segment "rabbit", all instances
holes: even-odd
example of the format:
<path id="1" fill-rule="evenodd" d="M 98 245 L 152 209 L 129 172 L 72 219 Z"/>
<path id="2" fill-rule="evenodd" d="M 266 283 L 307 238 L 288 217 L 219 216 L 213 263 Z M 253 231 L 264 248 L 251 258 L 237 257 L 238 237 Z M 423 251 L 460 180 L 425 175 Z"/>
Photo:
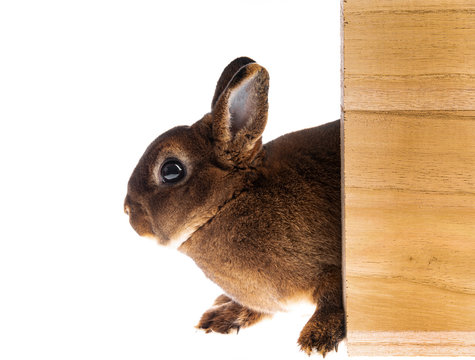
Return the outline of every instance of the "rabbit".
<path id="1" fill-rule="evenodd" d="M 225 68 L 217 83 L 211 106 L 211 112 L 190 126 L 178 126 L 162 134 L 149 145 L 130 177 L 124 207 L 131 225 L 139 235 L 155 238 L 161 245 L 174 247 L 194 260 L 208 278 L 217 284 L 224 292 L 202 316 L 197 327 L 207 332 L 229 333 L 254 324 L 276 312 L 283 311 L 294 301 L 309 300 L 317 307 L 298 337 L 299 348 L 310 355 L 314 350 L 323 355 L 337 349 L 346 332 L 342 292 L 341 249 L 340 125 L 338 121 L 284 135 L 263 145 L 262 136 L 267 120 L 269 77 L 267 70 L 246 56 L 234 60 Z"/>

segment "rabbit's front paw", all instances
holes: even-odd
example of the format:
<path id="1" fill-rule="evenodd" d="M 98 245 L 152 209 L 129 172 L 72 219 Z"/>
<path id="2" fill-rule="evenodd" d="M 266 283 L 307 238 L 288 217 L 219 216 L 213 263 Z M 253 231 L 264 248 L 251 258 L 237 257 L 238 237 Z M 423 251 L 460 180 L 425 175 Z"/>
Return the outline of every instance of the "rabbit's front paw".
<path id="1" fill-rule="evenodd" d="M 213 307 L 211 308 L 203 314 L 199 323 L 196 327 L 204 330 L 207 332 L 205 333 L 214 332 L 225 334 L 235 331 L 238 332 L 241 327 L 247 327 L 252 325 L 262 319 L 265 315 L 261 313 L 254 311 L 239 304 L 224 295 L 222 295 L 216 299 Z"/>
<path id="2" fill-rule="evenodd" d="M 344 312 L 341 311 L 328 313 L 321 313 L 317 311 L 303 329 L 298 340 L 301 349 L 309 355 L 310 355 L 314 349 L 324 357 L 329 352 L 333 350 L 337 351 L 339 342 L 345 338 L 345 321 Z"/>

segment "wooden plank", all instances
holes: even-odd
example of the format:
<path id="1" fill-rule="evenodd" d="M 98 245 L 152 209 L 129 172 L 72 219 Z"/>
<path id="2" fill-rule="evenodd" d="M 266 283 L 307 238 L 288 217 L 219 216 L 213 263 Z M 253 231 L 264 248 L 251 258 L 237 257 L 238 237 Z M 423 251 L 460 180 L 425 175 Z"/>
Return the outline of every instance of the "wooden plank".
<path id="1" fill-rule="evenodd" d="M 469 356 L 475 354 L 475 338 L 472 332 L 461 332 L 457 331 L 445 332 L 416 332 L 412 331 L 402 332 L 381 332 L 363 331 L 352 335 L 356 346 L 352 346 L 349 352 L 350 356 L 358 356 L 367 355 L 371 353 L 376 353 L 382 356 L 412 355 L 413 356 Z M 400 346 L 404 343 L 404 347 Z"/>
<path id="2" fill-rule="evenodd" d="M 398 279 L 423 285 L 450 291 L 452 295 L 465 294 L 475 295 L 475 269 L 472 265 L 475 258 L 475 195 L 425 193 L 395 190 L 377 190 L 349 188 L 346 193 L 347 206 L 346 213 L 347 218 L 346 227 L 347 235 L 351 235 L 351 241 L 347 243 L 346 250 L 351 256 L 347 259 L 346 266 L 348 277 Z M 444 315 L 446 329 L 451 329 L 450 317 L 452 312 Z M 453 314 L 455 318 L 468 316 L 464 308 Z M 472 313 L 472 326 L 475 331 L 475 314 Z M 398 288 L 395 294 L 390 293 L 395 298 L 401 295 Z M 395 326 L 403 319 L 395 318 Z M 414 326 L 409 322 L 404 321 L 405 326 Z M 375 245 L 374 239 L 380 239 Z M 471 298 L 475 306 L 475 297 Z"/>
<path id="3" fill-rule="evenodd" d="M 445 2 L 436 0 L 415 2 L 398 0 L 390 1 L 365 1 L 343 1 L 343 105 L 345 110 L 472 110 L 475 99 L 475 9 L 474 1 L 461 1 Z"/>
<path id="4" fill-rule="evenodd" d="M 475 344 L 461 346 L 460 342 L 438 342 L 441 333 L 452 331 L 462 336 L 475 338 L 475 214 L 475 111 L 410 111 L 388 112 L 344 111 L 344 236 L 346 303 L 348 326 L 348 350 L 351 355 L 475 355 Z"/>
<path id="5" fill-rule="evenodd" d="M 475 311 L 473 305 L 473 295 L 459 290 L 453 290 L 445 288 L 421 283 L 405 277 L 378 277 L 371 274 L 367 276 L 360 276 L 348 277 L 347 287 L 354 294 L 348 301 L 348 309 L 353 315 L 349 318 L 348 327 L 353 334 L 368 331 L 376 332 L 389 331 L 401 332 L 406 331 L 421 332 L 434 331 L 466 331 L 474 333 L 474 327 Z"/>
<path id="6" fill-rule="evenodd" d="M 459 10 L 466 11 L 471 10 L 475 10 L 475 2 L 472 0 L 448 0 L 444 1 L 438 0 L 426 0 L 422 1 L 406 0 L 380 0 L 376 1 L 372 0 L 366 0 L 350 1 L 344 0 L 345 12 L 349 13 L 353 12 L 382 11 L 391 11 L 389 12 L 402 11 L 440 11 L 444 12 L 448 11 Z"/>
<path id="7" fill-rule="evenodd" d="M 423 75 L 413 76 L 409 78 L 405 75 L 400 76 L 388 75 L 363 76 L 347 75 L 345 82 L 345 110 L 373 110 L 377 111 L 384 110 L 412 109 L 419 110 L 437 110 L 444 109 L 449 110 L 470 109 L 475 101 L 475 76 L 470 74 L 456 74 L 452 76 L 444 74 L 427 74 Z"/>
<path id="8" fill-rule="evenodd" d="M 475 192 L 475 111 L 449 112 L 365 112 L 345 111 L 344 137 L 345 153 L 345 187 L 354 187 L 376 189 L 386 188 L 405 189 L 415 191 L 450 192 Z"/>

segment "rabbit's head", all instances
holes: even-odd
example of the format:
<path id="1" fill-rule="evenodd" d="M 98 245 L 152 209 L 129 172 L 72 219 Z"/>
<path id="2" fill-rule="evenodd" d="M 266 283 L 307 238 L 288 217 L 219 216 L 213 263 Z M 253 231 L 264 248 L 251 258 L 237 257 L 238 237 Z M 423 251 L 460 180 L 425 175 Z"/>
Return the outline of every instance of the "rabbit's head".
<path id="1" fill-rule="evenodd" d="M 199 228 L 212 219 L 221 207 L 244 189 L 252 179 L 262 157 L 262 145 L 261 136 L 267 122 L 267 98 L 269 77 L 266 70 L 249 58 L 238 58 L 229 64 L 224 70 L 218 82 L 212 102 L 211 112 L 192 125 L 175 127 L 161 135 L 149 145 L 132 174 L 128 184 L 128 190 L 125 202 L 125 210 L 129 217 L 131 225 L 140 235 L 154 237 L 163 245 L 178 246 Z"/>

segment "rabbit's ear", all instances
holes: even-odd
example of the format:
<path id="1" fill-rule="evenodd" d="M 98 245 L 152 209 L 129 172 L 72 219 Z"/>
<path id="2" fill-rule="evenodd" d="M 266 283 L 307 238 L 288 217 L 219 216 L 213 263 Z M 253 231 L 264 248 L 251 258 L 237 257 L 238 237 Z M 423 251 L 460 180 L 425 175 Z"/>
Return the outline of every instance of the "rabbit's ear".
<path id="1" fill-rule="evenodd" d="M 217 156 L 226 162 L 230 162 L 235 166 L 244 166 L 252 160 L 262 146 L 261 137 L 267 121 L 269 76 L 265 68 L 255 63 L 251 63 L 240 68 L 230 81 L 226 88 L 221 94 L 212 110 L 212 121 L 213 137 L 215 141 Z"/>
<path id="2" fill-rule="evenodd" d="M 241 67 L 251 63 L 255 63 L 255 61 L 247 57 L 241 57 L 237 58 L 227 65 L 223 71 L 217 83 L 215 91 L 212 102 L 211 108 L 215 108 L 214 107 L 218 99 L 221 94 L 225 89 L 233 77 Z"/>

